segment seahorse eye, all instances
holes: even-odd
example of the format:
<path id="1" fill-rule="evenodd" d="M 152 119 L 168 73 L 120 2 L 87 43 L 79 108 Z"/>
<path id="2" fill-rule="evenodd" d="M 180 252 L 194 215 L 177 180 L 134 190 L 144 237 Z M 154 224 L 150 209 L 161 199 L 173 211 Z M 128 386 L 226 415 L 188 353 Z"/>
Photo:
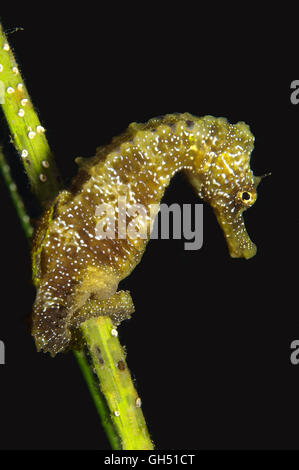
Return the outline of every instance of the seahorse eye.
<path id="1" fill-rule="evenodd" d="M 249 191 L 239 191 L 237 194 L 236 198 L 236 202 L 240 202 L 245 206 L 250 206 L 254 203 L 255 199 L 255 194 Z"/>
<path id="2" fill-rule="evenodd" d="M 241 196 L 243 201 L 249 201 L 251 198 L 251 194 L 249 192 L 245 191 L 241 194 L 243 195 Z"/>

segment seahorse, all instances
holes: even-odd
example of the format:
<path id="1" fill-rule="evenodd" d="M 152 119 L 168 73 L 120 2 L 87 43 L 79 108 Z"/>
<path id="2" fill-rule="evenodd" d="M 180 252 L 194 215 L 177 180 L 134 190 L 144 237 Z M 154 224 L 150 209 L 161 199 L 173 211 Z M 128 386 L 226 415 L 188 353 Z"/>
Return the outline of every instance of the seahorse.
<path id="1" fill-rule="evenodd" d="M 250 159 L 254 144 L 254 138 L 248 125 L 243 122 L 231 124 L 224 118 L 211 116 L 197 117 L 186 112 L 154 118 L 143 124 L 132 123 L 120 136 L 112 138 L 111 144 L 98 148 L 94 157 L 75 159 L 80 168 L 69 189 L 61 192 L 50 205 L 41 218 L 37 226 L 32 247 L 33 280 L 37 290 L 32 316 L 32 332 L 37 348 L 53 355 L 76 347 L 77 332 L 81 323 L 92 316 L 110 315 L 115 325 L 131 315 L 135 308 L 129 291 L 118 291 L 118 283 L 128 276 L 140 261 L 145 250 L 149 237 L 96 237 L 96 226 L 103 214 L 97 214 L 97 207 L 107 204 L 114 209 L 117 219 L 117 203 L 120 196 L 126 198 L 126 211 L 135 203 L 147 208 L 151 205 L 159 204 L 166 188 L 175 173 L 182 170 L 199 197 L 210 204 L 224 233 L 231 257 L 248 259 L 255 255 L 256 247 L 247 234 L 242 213 L 257 200 L 257 187 L 262 177 L 254 176 L 250 166 Z M 149 235 L 152 222 L 151 217 L 146 217 L 146 224 Z M 133 218 L 127 217 L 127 226 Z"/>

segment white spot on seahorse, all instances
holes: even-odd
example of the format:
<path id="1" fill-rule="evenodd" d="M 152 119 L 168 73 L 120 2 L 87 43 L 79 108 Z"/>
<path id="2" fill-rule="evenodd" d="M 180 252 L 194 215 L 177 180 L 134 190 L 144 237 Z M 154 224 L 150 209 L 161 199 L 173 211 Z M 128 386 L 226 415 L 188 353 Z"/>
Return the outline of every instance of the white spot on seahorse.
<path id="1" fill-rule="evenodd" d="M 231 167 L 230 168 L 226 161 L 223 155 L 222 154 L 221 158 L 224 164 L 229 172 L 230 173 L 234 175 L 235 175 L 235 174 Z"/>
<path id="2" fill-rule="evenodd" d="M 3 70 L 3 66 L 4 65 L 0 64 L 0 72 L 4 71 Z"/>
<path id="3" fill-rule="evenodd" d="M 29 99 L 25 98 L 21 100 L 21 105 L 24 106 L 27 104 L 28 100 Z"/>
<path id="4" fill-rule="evenodd" d="M 8 87 L 6 91 L 7 91 L 8 94 L 11 94 L 15 92 L 14 88 L 12 87 Z"/>
<path id="5" fill-rule="evenodd" d="M 8 43 L 5 43 L 3 46 L 3 50 L 8 51 L 10 50 L 10 47 Z"/>
<path id="6" fill-rule="evenodd" d="M 19 72 L 18 69 L 15 65 L 12 69 L 12 71 L 16 76 Z"/>
<path id="7" fill-rule="evenodd" d="M 118 335 L 118 334 L 117 330 L 113 328 L 111 331 L 111 335 L 115 337 L 119 336 Z"/>
<path id="8" fill-rule="evenodd" d="M 45 132 L 45 128 L 43 126 L 39 125 L 36 127 L 37 134 L 38 133 L 44 133 Z"/>
<path id="9" fill-rule="evenodd" d="M 18 116 L 23 117 L 25 113 L 24 109 L 20 108 L 18 112 Z"/>
<path id="10" fill-rule="evenodd" d="M 21 153 L 22 158 L 23 157 L 27 157 L 28 155 L 28 151 L 25 149 L 23 149 Z"/>

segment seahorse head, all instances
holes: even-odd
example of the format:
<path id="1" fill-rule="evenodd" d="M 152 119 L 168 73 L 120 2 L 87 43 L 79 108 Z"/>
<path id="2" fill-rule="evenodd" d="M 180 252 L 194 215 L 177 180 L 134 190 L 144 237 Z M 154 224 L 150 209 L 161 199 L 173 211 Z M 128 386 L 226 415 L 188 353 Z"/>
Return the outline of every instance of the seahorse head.
<path id="1" fill-rule="evenodd" d="M 254 137 L 245 123 L 241 122 L 234 125 L 229 124 L 225 119 L 220 118 L 214 121 L 205 144 L 205 157 L 201 160 L 205 163 L 196 167 L 197 172 L 190 176 L 191 183 L 195 188 L 200 196 L 211 205 L 226 238 L 231 257 L 243 257 L 247 259 L 252 257 L 256 254 L 257 248 L 250 238 L 246 230 L 243 218 L 243 212 L 254 204 L 257 198 L 257 186 L 262 178 L 254 176 L 250 166 L 250 158 L 253 147 Z"/>

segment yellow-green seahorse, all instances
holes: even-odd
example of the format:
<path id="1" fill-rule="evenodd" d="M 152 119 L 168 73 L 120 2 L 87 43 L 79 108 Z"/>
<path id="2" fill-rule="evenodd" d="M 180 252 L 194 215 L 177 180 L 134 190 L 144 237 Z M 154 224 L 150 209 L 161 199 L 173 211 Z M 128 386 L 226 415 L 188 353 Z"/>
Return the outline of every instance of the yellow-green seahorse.
<path id="1" fill-rule="evenodd" d="M 38 349 L 54 355 L 75 346 L 75 334 L 79 325 L 91 315 L 88 303 L 93 302 L 93 315 L 110 315 L 116 324 L 134 312 L 134 306 L 128 291 L 117 291 L 119 282 L 128 276 L 141 259 L 149 238 L 135 238 L 128 236 L 121 238 L 100 238 L 96 236 L 96 227 L 100 217 L 96 208 L 102 204 L 108 204 L 117 211 L 116 207 L 120 196 L 126 197 L 127 208 L 136 203 L 146 208 L 153 204 L 159 204 L 166 188 L 174 174 L 183 170 L 199 197 L 211 205 L 224 232 L 231 257 L 249 258 L 255 255 L 256 249 L 245 229 L 242 213 L 255 202 L 257 196 L 256 189 L 261 177 L 254 176 L 250 168 L 250 158 L 254 142 L 254 137 L 245 123 L 229 124 L 226 119 L 209 116 L 198 117 L 185 113 L 154 118 L 143 124 L 132 123 L 124 133 L 113 139 L 109 145 L 98 148 L 95 157 L 87 159 L 78 158 L 79 171 L 69 190 L 62 191 L 44 214 L 37 227 L 34 239 L 32 252 L 34 280 L 37 290 L 32 317 L 32 332 Z M 152 220 L 148 216 L 147 223 L 149 229 Z M 125 223 L 130 224 L 130 216 Z"/>

